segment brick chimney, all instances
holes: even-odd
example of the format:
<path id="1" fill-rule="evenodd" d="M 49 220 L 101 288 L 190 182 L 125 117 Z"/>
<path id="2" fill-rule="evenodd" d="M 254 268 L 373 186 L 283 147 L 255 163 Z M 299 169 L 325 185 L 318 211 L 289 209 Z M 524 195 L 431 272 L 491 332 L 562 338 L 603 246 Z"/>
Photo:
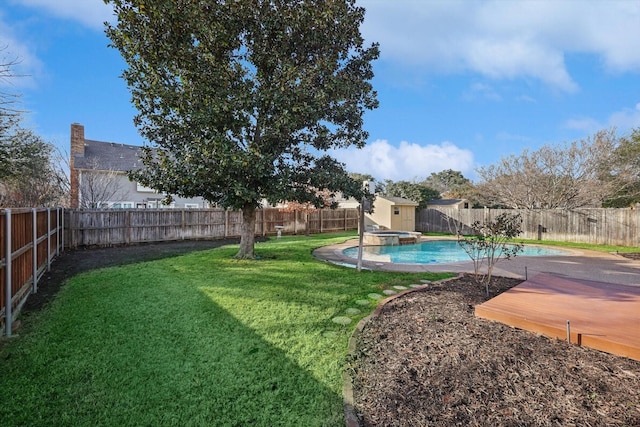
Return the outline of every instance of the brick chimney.
<path id="1" fill-rule="evenodd" d="M 70 206 L 73 210 L 79 208 L 79 172 L 75 167 L 75 160 L 76 156 L 84 157 L 85 147 L 84 126 L 74 122 L 71 126 L 70 149 L 70 158 L 69 162 L 70 168 Z"/>

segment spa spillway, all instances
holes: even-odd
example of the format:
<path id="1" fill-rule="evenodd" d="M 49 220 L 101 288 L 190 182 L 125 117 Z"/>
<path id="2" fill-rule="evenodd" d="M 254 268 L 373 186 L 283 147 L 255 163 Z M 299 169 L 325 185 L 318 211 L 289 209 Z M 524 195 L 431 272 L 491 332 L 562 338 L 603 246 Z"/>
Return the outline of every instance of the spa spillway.
<path id="1" fill-rule="evenodd" d="M 363 244 L 369 246 L 395 246 L 399 245 L 420 243 L 421 239 L 421 233 L 417 232 L 398 231 L 387 230 L 383 231 L 372 231 L 363 233 Z"/>

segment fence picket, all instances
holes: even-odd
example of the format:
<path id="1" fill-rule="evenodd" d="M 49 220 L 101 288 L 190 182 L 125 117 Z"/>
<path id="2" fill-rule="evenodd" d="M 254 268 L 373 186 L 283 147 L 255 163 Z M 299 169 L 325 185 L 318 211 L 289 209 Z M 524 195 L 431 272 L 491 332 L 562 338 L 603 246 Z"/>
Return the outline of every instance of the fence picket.
<path id="1" fill-rule="evenodd" d="M 458 226 L 464 235 L 472 232 L 470 226 L 475 221 L 484 222 L 502 213 L 520 213 L 523 219 L 523 232 L 520 237 L 535 240 L 549 240 L 580 243 L 628 246 L 640 246 L 640 211 L 633 209 L 622 209 L 590 208 L 570 210 L 527 210 L 481 209 L 429 208 L 416 212 L 416 231 L 425 232 L 448 232 L 455 233 Z"/>
<path id="2" fill-rule="evenodd" d="M 11 337 L 13 322 L 30 294 L 37 292 L 39 279 L 44 272 L 50 268 L 53 258 L 59 254 L 63 243 L 62 232 L 62 208 L 47 208 L 33 209 L 6 209 L 0 212 L 0 225 L 1 231 L 0 238 L 0 318 L 1 333 Z"/>
<path id="3" fill-rule="evenodd" d="M 130 209 L 126 210 L 65 210 L 65 240 L 67 247 L 74 248 L 85 246 L 109 246 L 134 243 L 189 239 L 218 239 L 240 237 L 242 218 L 242 212 L 220 209 Z M 298 218 L 295 212 L 288 212 L 275 208 L 267 208 L 259 211 L 256 217 L 256 228 L 255 232 L 257 236 L 277 235 L 276 226 L 282 226 L 284 234 L 296 234 L 301 228 L 311 233 L 357 229 L 357 209 L 316 210 L 310 213 L 308 223 L 303 228 L 297 224 Z"/>

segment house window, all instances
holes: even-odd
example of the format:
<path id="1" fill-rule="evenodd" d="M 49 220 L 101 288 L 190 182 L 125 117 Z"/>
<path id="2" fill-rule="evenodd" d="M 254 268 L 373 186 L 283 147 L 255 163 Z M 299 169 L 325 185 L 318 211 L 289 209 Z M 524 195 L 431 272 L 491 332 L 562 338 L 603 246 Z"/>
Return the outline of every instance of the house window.
<path id="1" fill-rule="evenodd" d="M 185 203 L 184 207 L 188 209 L 200 208 L 198 207 L 200 206 L 196 203 Z"/>
<path id="2" fill-rule="evenodd" d="M 400 210 L 399 207 L 394 207 L 394 215 L 398 215 L 400 214 Z"/>
<path id="3" fill-rule="evenodd" d="M 139 183 L 136 183 L 136 188 L 137 192 L 141 192 L 156 193 L 156 190 L 153 189 L 145 186 Z"/>
<path id="4" fill-rule="evenodd" d="M 117 202 L 112 204 L 111 208 L 116 209 L 127 209 L 135 207 L 133 202 Z"/>
<path id="5" fill-rule="evenodd" d="M 469 208 L 469 204 L 470 203 L 466 202 L 464 204 L 464 209 L 468 209 Z"/>

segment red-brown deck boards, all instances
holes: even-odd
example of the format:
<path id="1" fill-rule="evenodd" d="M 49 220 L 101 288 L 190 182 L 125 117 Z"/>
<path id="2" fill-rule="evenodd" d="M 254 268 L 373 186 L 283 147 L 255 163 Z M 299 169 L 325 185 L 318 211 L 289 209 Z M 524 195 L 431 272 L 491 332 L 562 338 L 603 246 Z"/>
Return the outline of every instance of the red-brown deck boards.
<path id="1" fill-rule="evenodd" d="M 567 321 L 570 322 L 571 342 L 577 344 L 640 361 L 640 287 L 622 285 L 560 277 L 548 274 L 539 274 L 490 300 L 476 307 L 475 312 L 477 317 L 501 322 L 511 326 L 537 333 L 553 338 L 567 339 Z"/>

